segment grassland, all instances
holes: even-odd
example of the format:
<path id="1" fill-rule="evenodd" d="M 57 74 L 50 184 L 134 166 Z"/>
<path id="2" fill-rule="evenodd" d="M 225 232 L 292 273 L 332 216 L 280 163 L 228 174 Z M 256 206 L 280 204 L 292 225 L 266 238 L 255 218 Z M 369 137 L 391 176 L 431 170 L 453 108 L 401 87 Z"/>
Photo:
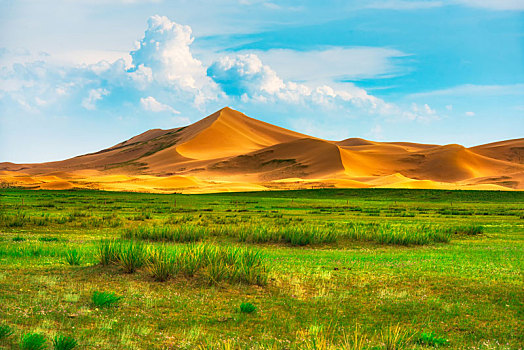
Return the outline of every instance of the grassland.
<path id="1" fill-rule="evenodd" d="M 85 191 L 37 191 L 2 188 L 0 200 L 0 349 L 38 349 L 31 344 L 43 340 L 47 348 L 110 349 L 425 349 L 440 347 L 452 349 L 521 349 L 524 342 L 524 285 L 522 277 L 524 249 L 524 193 L 508 192 L 407 190 L 317 190 L 197 195 L 165 195 Z"/>

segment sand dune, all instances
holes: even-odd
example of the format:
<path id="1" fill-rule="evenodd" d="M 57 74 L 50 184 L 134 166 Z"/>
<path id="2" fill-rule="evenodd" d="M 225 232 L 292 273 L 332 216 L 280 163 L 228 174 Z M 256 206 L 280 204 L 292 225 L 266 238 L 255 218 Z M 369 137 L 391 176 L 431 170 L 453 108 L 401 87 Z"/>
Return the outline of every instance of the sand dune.
<path id="1" fill-rule="evenodd" d="M 524 188 L 524 139 L 509 140 L 468 148 L 454 144 L 445 146 L 404 142 L 377 142 L 354 138 L 336 142 L 324 140 L 284 129 L 246 116 L 239 112 L 226 107 L 197 122 L 186 127 L 165 130 L 159 129 L 150 130 L 104 150 L 60 161 L 37 164 L 0 163 L 0 181 L 3 186 L 18 186 L 39 189 L 60 189 L 83 188 L 119 191 L 133 191 L 167 193 L 177 192 L 194 193 L 328 187 L 345 188 L 387 187 L 392 188 L 477 189 L 503 190 Z"/>

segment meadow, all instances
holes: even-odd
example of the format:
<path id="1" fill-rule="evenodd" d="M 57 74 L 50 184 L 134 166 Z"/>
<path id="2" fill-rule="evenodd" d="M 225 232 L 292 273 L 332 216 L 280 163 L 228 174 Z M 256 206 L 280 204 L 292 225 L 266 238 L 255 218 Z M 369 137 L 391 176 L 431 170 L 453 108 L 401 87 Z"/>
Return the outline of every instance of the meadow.
<path id="1" fill-rule="evenodd" d="M 109 192 L 81 190 L 61 191 L 37 191 L 9 188 L 0 191 L 0 348 L 11 349 L 432 349 L 522 349 L 524 342 L 524 196 L 523 192 L 361 189 L 328 189 L 194 195 Z"/>

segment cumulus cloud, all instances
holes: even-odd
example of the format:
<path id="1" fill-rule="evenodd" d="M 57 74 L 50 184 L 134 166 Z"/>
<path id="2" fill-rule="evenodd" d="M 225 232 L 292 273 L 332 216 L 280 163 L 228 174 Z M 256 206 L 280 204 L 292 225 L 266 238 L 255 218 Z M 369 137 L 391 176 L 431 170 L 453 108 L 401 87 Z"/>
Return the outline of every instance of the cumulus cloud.
<path id="1" fill-rule="evenodd" d="M 180 112 L 176 110 L 172 107 L 166 104 L 161 103 L 151 96 L 148 97 L 140 99 L 140 103 L 143 109 L 147 111 L 158 112 L 168 112 L 174 114 L 180 114 Z"/>
<path id="2" fill-rule="evenodd" d="M 271 67 L 264 65 L 258 56 L 254 54 L 239 54 L 241 55 L 223 57 L 214 62 L 208 69 L 208 74 L 223 90 L 227 95 L 239 97 L 245 102 L 251 100 L 264 102 L 273 101 L 279 101 L 289 103 L 307 103 L 329 107 L 335 107 L 338 103 L 349 107 L 362 108 L 372 112 L 385 111 L 390 107 L 382 100 L 370 95 L 363 89 L 357 87 L 352 83 L 339 84 L 338 88 L 328 85 L 311 86 L 290 81 L 286 81 L 279 77 Z"/>
<path id="3" fill-rule="evenodd" d="M 88 96 L 84 99 L 83 100 L 81 104 L 85 109 L 91 110 L 95 110 L 96 108 L 96 102 L 102 99 L 103 97 L 104 96 L 109 94 L 108 90 L 101 88 L 97 88 L 99 89 L 94 89 L 90 90 Z"/>
<path id="4" fill-rule="evenodd" d="M 149 68 L 155 81 L 173 88 L 195 93 L 195 101 L 200 104 L 216 96 L 214 83 L 210 80 L 202 63 L 191 54 L 190 46 L 193 41 L 191 28 L 186 25 L 181 25 L 170 20 L 166 17 L 156 15 L 148 18 L 148 27 L 145 32 L 144 37 L 140 40 L 138 48 L 130 53 L 133 67 L 128 71 L 132 73 L 144 68 Z"/>
<path id="5" fill-rule="evenodd" d="M 281 76 L 255 53 L 248 53 L 219 57 L 207 67 L 192 54 L 191 47 L 193 40 L 191 28 L 174 22 L 163 16 L 152 16 L 148 21 L 146 30 L 127 60 L 123 58 L 112 61 L 103 60 L 97 63 L 72 66 L 57 64 L 42 57 L 33 62 L 0 63 L 0 105 L 19 108 L 32 113 L 62 113 L 72 115 L 98 111 L 121 115 L 136 114 L 137 110 L 155 113 L 179 114 L 179 109 L 201 115 L 201 110 L 210 106 L 242 103 L 268 106 L 277 103 L 279 107 L 295 110 L 305 109 L 323 111 L 336 111 L 337 115 L 356 118 L 370 116 L 422 121 L 438 118 L 436 112 L 427 105 L 415 105 L 405 108 L 385 101 L 370 94 L 365 90 L 351 83 L 338 83 L 329 79 L 298 82 Z M 384 55 L 402 55 L 396 51 L 386 51 Z M 318 59 L 324 56 L 316 51 Z M 287 55 L 291 60 L 295 55 Z"/>

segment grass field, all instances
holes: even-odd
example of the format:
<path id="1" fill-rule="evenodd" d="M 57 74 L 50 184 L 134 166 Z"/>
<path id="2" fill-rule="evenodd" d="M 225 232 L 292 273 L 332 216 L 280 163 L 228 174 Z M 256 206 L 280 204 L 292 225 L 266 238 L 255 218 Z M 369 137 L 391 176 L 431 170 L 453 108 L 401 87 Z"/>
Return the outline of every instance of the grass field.
<path id="1" fill-rule="evenodd" d="M 0 348 L 19 349 L 91 349 L 433 349 L 522 349 L 524 341 L 524 192 L 510 192 L 361 189 L 357 190 L 318 190 L 194 195 L 165 195 L 87 191 L 39 191 L 2 188 L 0 200 Z"/>

